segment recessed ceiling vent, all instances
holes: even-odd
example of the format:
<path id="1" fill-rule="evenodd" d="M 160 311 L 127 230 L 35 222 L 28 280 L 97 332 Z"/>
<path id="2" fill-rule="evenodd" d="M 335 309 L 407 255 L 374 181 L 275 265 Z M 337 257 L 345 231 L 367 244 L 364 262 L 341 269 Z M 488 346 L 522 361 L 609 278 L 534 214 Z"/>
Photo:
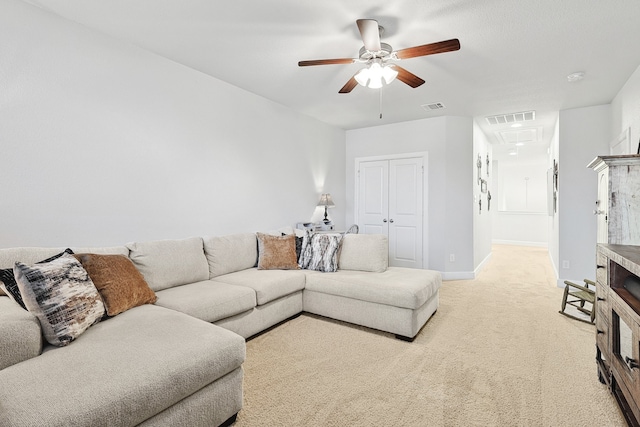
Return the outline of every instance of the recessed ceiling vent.
<path id="1" fill-rule="evenodd" d="M 501 144 L 514 144 L 517 146 L 528 145 L 532 143 L 537 143 L 542 142 L 542 137 L 543 131 L 542 127 L 529 127 L 525 128 L 520 128 L 516 130 L 507 130 L 495 131 L 496 136 Z"/>
<path id="2" fill-rule="evenodd" d="M 443 103 L 439 102 L 435 102 L 437 103 L 427 104 L 421 105 L 421 107 L 428 111 L 439 110 L 444 109 L 446 108 Z"/>
<path id="3" fill-rule="evenodd" d="M 528 112 L 523 112 L 504 114 L 486 117 L 486 119 L 489 125 L 495 125 L 508 124 L 535 120 L 535 111 L 526 111 Z"/>

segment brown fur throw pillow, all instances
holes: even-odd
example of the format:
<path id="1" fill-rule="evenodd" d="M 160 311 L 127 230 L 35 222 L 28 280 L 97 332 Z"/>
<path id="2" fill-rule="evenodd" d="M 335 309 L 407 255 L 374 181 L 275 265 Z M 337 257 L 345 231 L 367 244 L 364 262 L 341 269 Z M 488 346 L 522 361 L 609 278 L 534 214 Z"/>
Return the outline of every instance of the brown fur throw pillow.
<path id="1" fill-rule="evenodd" d="M 123 255 L 102 255 L 86 253 L 74 255 L 82 264 L 103 299 L 108 316 L 114 316 L 134 307 L 146 304 L 153 304 L 157 299 L 156 295 L 150 288 L 142 275 L 133 264 L 130 259 Z"/>
<path id="2" fill-rule="evenodd" d="M 285 270 L 292 269 L 298 269 L 295 246 L 295 235 L 274 236 L 257 232 L 259 257 L 258 262 L 258 269 L 268 270 L 279 269 Z"/>

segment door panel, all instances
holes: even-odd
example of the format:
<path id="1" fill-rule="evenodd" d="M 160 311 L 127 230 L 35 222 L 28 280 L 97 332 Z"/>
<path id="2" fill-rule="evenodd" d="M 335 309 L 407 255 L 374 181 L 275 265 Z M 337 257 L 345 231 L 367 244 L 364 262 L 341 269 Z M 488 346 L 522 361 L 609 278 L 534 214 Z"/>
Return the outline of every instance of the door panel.
<path id="1" fill-rule="evenodd" d="M 390 265 L 413 268 L 422 268 L 423 204 L 423 162 L 421 158 L 389 160 L 389 230 L 390 252 Z"/>
<path id="2" fill-rule="evenodd" d="M 388 193 L 388 182 L 389 166 L 388 161 L 375 161 L 373 162 L 364 162 L 360 164 L 359 179 L 359 214 L 358 223 L 363 233 L 370 234 L 388 234 Z"/>

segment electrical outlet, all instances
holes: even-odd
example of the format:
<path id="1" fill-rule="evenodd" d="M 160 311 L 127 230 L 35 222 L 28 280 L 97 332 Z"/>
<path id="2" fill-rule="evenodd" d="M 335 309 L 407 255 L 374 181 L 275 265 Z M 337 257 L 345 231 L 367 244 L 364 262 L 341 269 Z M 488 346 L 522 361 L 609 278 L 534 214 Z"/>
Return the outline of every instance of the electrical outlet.
<path id="1" fill-rule="evenodd" d="M 455 254 L 450 254 L 449 261 L 451 262 L 455 262 Z"/>
<path id="2" fill-rule="evenodd" d="M 563 260 L 562 263 L 562 268 L 564 269 L 568 269 L 570 268 L 570 264 L 568 260 Z"/>

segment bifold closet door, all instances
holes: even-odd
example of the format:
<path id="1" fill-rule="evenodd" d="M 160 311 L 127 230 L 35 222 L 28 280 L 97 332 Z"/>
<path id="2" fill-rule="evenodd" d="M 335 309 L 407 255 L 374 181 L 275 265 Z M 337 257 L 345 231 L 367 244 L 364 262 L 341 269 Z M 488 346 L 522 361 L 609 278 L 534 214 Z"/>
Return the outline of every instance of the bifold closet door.
<path id="1" fill-rule="evenodd" d="M 358 182 L 358 223 L 363 234 L 386 234 L 389 239 L 389 262 L 391 266 L 422 268 L 423 251 L 423 158 L 408 158 L 377 161 L 360 162 Z"/>
<path id="2" fill-rule="evenodd" d="M 360 228 L 360 232 L 364 234 L 383 234 L 388 235 L 388 207 L 389 193 L 388 189 L 389 173 L 389 161 L 378 161 L 364 162 L 360 164 L 359 177 L 359 213 L 358 223 Z"/>
<path id="3" fill-rule="evenodd" d="M 389 160 L 389 227 L 390 265 L 402 267 L 417 268 L 422 268 L 423 228 L 423 167 L 421 158 Z"/>

